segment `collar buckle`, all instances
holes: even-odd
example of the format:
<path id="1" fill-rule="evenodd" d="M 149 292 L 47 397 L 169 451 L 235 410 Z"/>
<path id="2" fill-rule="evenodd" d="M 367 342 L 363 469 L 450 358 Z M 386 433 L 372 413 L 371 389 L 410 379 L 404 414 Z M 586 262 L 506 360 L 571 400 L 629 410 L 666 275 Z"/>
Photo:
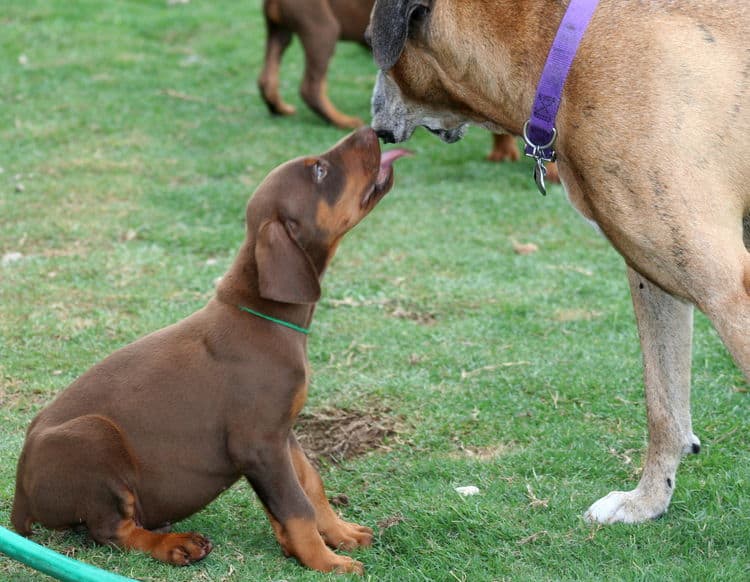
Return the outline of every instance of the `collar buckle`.
<path id="1" fill-rule="evenodd" d="M 556 153 L 553 147 L 557 136 L 557 131 L 555 127 L 552 127 L 552 133 L 551 137 L 547 143 L 540 145 L 534 143 L 528 135 L 528 131 L 530 120 L 528 120 L 524 123 L 522 136 L 526 146 L 524 151 L 525 156 L 533 158 L 536 162 L 534 167 L 533 176 L 538 189 L 543 196 L 546 196 L 546 186 L 544 181 L 547 171 L 544 162 L 554 162 L 556 159 Z"/>

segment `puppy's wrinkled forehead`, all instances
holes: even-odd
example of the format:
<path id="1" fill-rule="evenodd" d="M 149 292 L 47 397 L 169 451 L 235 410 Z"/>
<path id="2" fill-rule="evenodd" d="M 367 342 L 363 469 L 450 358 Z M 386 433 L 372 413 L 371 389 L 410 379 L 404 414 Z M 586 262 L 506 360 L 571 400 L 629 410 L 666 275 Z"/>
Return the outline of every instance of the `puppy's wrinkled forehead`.
<path id="1" fill-rule="evenodd" d="M 268 211 L 288 215 L 315 208 L 321 202 L 334 207 L 347 189 L 347 182 L 350 178 L 341 166 L 340 160 L 333 159 L 327 153 L 320 156 L 306 156 L 291 160 L 273 170 L 264 181 L 254 197 L 262 199 L 262 205 Z"/>

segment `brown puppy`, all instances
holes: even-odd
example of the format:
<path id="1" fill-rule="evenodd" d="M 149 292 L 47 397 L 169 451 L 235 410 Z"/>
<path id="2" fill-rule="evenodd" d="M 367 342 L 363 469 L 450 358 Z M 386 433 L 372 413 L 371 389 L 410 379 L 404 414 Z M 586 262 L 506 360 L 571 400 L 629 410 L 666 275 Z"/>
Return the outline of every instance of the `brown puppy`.
<path id="1" fill-rule="evenodd" d="M 750 59 L 747 36 L 750 25 L 750 4 L 745 0 L 728 0 L 724 2 L 601 0 L 582 41 L 566 83 L 557 120 L 558 171 L 572 204 L 601 230 L 625 259 L 644 359 L 649 443 L 641 481 L 633 491 L 614 491 L 590 507 L 586 517 L 597 522 L 638 522 L 664 514 L 672 496 L 681 455 L 699 450 L 690 415 L 690 375 L 693 304 L 709 318 L 746 377 L 750 375 L 750 169 L 745 156 L 750 146 Z M 371 39 L 375 59 L 381 69 L 373 95 L 373 126 L 386 141 L 402 142 L 421 124 L 449 143 L 460 138 L 466 122 L 519 135 L 530 112 L 540 73 L 567 3 L 550 0 L 377 0 L 372 14 Z"/>
<path id="2" fill-rule="evenodd" d="M 318 473 L 309 463 L 290 429 L 306 399 L 309 374 L 304 333 L 242 310 L 249 309 L 300 326 L 308 327 L 320 292 L 320 280 L 343 235 L 363 219 L 393 185 L 392 161 L 406 152 L 398 149 L 381 155 L 375 132 L 364 127 L 321 156 L 300 158 L 280 166 L 265 179 L 248 204 L 246 238 L 235 261 L 218 286 L 216 295 L 204 308 L 180 322 L 149 335 L 113 353 L 74 382 L 31 422 L 19 464 L 11 521 L 18 532 L 28 536 L 35 521 L 53 529 L 84 524 L 97 542 L 142 550 L 163 561 L 184 566 L 209 554 L 212 544 L 202 535 L 152 532 L 199 511 L 241 477 L 247 478 L 262 502 L 285 554 L 316 570 L 362 573 L 362 563 L 336 554 L 326 547 L 349 549 L 372 544 L 372 530 L 341 520 L 329 505 Z"/>

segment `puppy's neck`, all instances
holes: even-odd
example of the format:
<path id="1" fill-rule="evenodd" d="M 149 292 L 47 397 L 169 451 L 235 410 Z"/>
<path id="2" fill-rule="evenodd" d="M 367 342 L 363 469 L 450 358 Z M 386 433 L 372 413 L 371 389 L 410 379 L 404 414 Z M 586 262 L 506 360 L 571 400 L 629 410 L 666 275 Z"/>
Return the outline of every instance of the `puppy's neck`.
<path id="1" fill-rule="evenodd" d="M 246 240 L 230 268 L 217 285 L 216 297 L 220 302 L 237 309 L 241 306 L 255 310 L 268 316 L 283 320 L 304 328 L 309 328 L 316 304 L 298 304 L 284 303 L 267 299 L 261 296 L 259 289 L 258 276 L 258 271 L 254 256 L 254 241 Z"/>

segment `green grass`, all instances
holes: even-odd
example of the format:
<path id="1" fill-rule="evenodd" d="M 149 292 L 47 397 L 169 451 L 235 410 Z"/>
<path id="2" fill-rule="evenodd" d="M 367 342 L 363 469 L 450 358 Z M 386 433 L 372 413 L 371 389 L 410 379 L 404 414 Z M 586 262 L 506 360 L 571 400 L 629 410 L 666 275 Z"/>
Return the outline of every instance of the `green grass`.
<path id="1" fill-rule="evenodd" d="M 705 444 L 703 454 L 683 461 L 669 514 L 657 522 L 636 526 L 590 527 L 580 517 L 589 504 L 611 490 L 635 486 L 646 436 L 639 353 L 622 260 L 568 205 L 559 186 L 544 199 L 535 192 L 528 162 L 496 165 L 483 161 L 491 142 L 487 133 L 473 129 L 464 141 L 449 147 L 420 130 L 410 143 L 418 155 L 398 163 L 396 187 L 373 214 L 346 239 L 327 276 L 309 347 L 315 375 L 307 407 L 385 405 L 406 419 L 406 429 L 388 453 L 377 453 L 322 471 L 329 494 L 349 494 L 345 517 L 370 525 L 399 514 L 405 520 L 378 533 L 374 547 L 356 552 L 371 580 L 738 580 L 750 577 L 750 524 L 747 384 L 703 316 L 696 317 L 693 408 L 695 430 Z M 21 252 L 22 260 L 0 267 L 0 525 L 8 526 L 16 464 L 25 428 L 35 413 L 88 367 L 118 347 L 190 313 L 204 303 L 241 242 L 245 201 L 266 173 L 287 158 L 328 149 L 343 133 L 322 123 L 301 104 L 297 92 L 303 57 L 295 41 L 282 70 L 283 93 L 300 111 L 293 119 L 269 118 L 255 87 L 264 41 L 259 2 L 194 1 L 172 7 L 160 0 L 100 1 L 3 0 L 0 21 L 0 253 Z M 260 505 L 242 482 L 176 529 L 199 530 L 216 543 L 212 555 L 188 570 L 162 566 L 143 555 L 94 546 L 82 534 L 42 532 L 35 540 L 80 559 L 141 580 L 328 580 L 282 557 Z M 374 65 L 361 47 L 340 44 L 328 78 L 332 98 L 345 112 L 367 118 Z M 32 580 L 44 577 L 1 557 L 0 580 Z M 539 244 L 539 252 L 524 257 L 513 253 L 513 240 Z M 453 488 L 470 483 L 481 488 L 481 495 L 462 499 Z M 466 456 L 466 447 L 496 451 L 489 461 Z"/>

